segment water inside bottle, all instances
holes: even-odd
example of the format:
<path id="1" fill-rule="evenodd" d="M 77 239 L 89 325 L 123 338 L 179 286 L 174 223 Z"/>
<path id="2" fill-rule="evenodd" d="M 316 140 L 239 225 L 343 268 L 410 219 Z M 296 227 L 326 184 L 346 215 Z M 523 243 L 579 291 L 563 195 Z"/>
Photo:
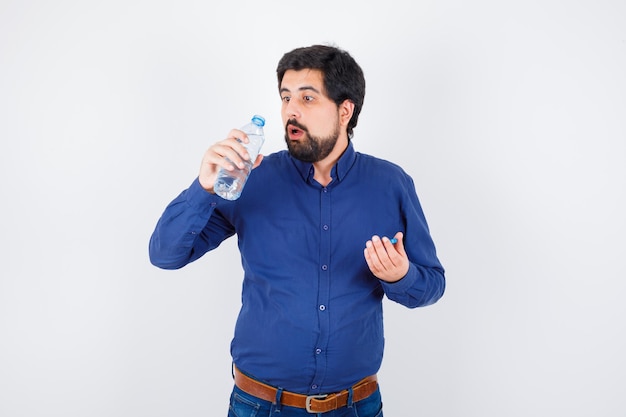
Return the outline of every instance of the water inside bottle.
<path id="1" fill-rule="evenodd" d="M 246 182 L 252 166 L 253 165 L 246 161 L 243 169 L 235 169 L 232 171 L 220 170 L 217 181 L 214 186 L 214 192 L 223 198 L 229 200 L 235 200 L 239 198 Z"/>

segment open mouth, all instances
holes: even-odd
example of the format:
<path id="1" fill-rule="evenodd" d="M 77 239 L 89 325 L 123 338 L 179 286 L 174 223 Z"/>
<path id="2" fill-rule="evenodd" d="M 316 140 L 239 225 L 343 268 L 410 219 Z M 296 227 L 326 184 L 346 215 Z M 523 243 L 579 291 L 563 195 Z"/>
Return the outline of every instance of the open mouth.
<path id="1" fill-rule="evenodd" d="M 288 124 L 286 130 L 287 130 L 287 134 L 290 140 L 298 140 L 302 138 L 304 136 L 305 132 L 304 130 L 292 124 Z"/>

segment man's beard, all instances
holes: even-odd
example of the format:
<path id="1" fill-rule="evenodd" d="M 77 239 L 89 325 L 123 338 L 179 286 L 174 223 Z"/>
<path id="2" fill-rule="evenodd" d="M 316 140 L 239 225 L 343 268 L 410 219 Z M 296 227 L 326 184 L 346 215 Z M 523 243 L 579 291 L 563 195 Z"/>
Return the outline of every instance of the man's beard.
<path id="1" fill-rule="evenodd" d="M 290 120 L 285 124 L 295 126 L 302 130 L 305 135 L 297 141 L 290 140 L 287 131 L 285 134 L 285 139 L 290 155 L 299 160 L 306 162 L 317 162 L 322 160 L 330 154 L 334 148 L 339 137 L 340 131 L 339 123 L 336 124 L 334 132 L 328 136 L 321 138 L 310 135 L 306 128 L 294 120 Z"/>

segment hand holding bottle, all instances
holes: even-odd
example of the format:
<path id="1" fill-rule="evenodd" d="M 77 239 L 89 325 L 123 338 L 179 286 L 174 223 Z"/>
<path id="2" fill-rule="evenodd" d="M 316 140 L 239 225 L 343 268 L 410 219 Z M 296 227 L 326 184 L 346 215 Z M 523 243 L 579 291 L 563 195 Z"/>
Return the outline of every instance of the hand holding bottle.
<path id="1" fill-rule="evenodd" d="M 239 129 L 234 129 L 230 131 L 227 138 L 211 146 L 205 153 L 200 167 L 199 180 L 202 187 L 209 192 L 216 193 L 226 199 L 233 200 L 238 198 L 250 172 L 260 164 L 263 158 L 259 151 L 264 141 L 263 127 L 265 122 L 263 118 L 255 115 L 250 123 Z"/>
<path id="2" fill-rule="evenodd" d="M 244 166 L 244 158 L 250 158 L 244 145 L 250 141 L 247 136 L 242 130 L 234 129 L 229 132 L 227 138 L 214 144 L 206 150 L 201 163 L 199 174 L 199 180 L 202 187 L 209 192 L 214 193 L 213 187 L 219 170 L 222 168 L 229 170 L 234 169 L 232 161 L 240 168 Z M 252 168 L 256 168 L 261 162 L 263 155 L 259 154 Z"/>

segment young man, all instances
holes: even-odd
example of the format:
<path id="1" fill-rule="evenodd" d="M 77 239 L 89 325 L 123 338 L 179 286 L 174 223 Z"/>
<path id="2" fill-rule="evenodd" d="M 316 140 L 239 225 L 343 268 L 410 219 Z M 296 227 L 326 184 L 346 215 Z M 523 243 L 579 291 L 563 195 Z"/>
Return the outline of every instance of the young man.
<path id="1" fill-rule="evenodd" d="M 382 415 L 381 397 L 376 377 L 383 355 L 382 296 L 412 308 L 433 304 L 443 295 L 445 286 L 444 269 L 440 264 L 411 178 L 396 164 L 356 152 L 351 139 L 364 101 L 365 81 L 361 68 L 347 52 L 331 46 L 314 45 L 287 52 L 279 62 L 277 71 L 287 149 L 258 159 L 240 199 L 228 202 L 214 194 L 213 187 L 219 167 L 233 168 L 226 158 L 238 164 L 249 157 L 239 140 L 247 142 L 245 133 L 232 129 L 225 139 L 212 145 L 204 154 L 198 178 L 165 208 L 148 245 L 153 265 L 174 270 L 196 260 L 236 233 L 244 270 L 242 304 L 231 346 L 235 384 L 231 398 L 229 416 L 246 416 L 256 409 L 256 416 L 280 415 L 284 417 L 315 415 L 373 417 Z"/>

